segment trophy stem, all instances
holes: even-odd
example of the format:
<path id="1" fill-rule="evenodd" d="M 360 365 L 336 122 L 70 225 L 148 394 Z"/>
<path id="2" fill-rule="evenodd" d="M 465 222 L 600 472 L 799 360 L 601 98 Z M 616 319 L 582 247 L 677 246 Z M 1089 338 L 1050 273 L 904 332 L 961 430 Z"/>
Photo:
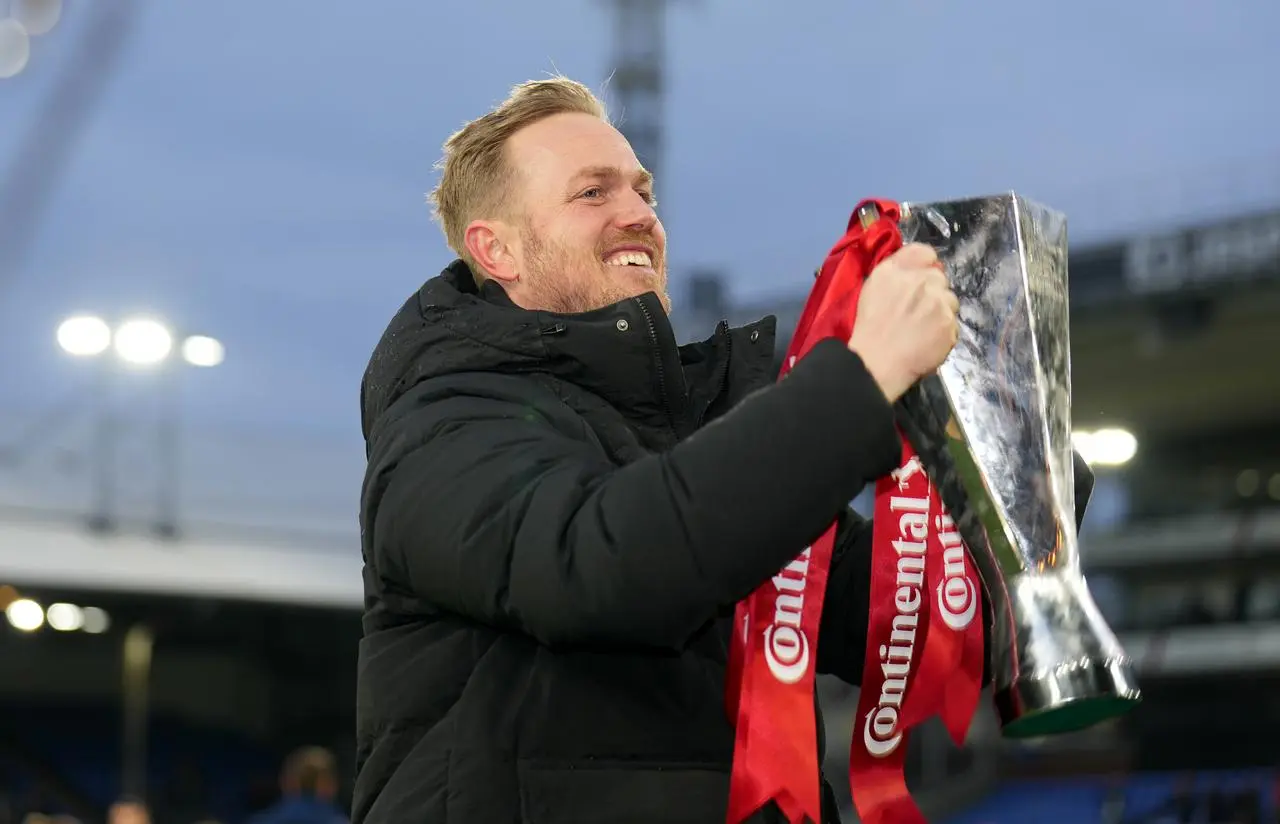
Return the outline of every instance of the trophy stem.
<path id="1" fill-rule="evenodd" d="M 1128 712 L 1141 698 L 1131 661 L 1105 621 L 1078 571 L 1069 567 L 1037 575 L 1001 576 L 1002 585 L 991 598 L 993 620 L 990 651 L 996 707 L 1005 737 L 1021 739 L 1079 731 Z M 990 593 L 991 566 L 974 559 Z"/>

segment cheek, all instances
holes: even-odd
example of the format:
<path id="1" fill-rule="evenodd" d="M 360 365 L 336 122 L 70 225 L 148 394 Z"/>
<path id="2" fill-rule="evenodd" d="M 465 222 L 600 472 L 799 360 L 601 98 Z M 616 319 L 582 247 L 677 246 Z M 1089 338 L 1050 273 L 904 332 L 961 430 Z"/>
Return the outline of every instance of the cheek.
<path id="1" fill-rule="evenodd" d="M 606 231 L 594 221 L 579 220 L 571 223 L 559 226 L 556 235 L 557 245 L 563 250 L 574 255 L 596 256 L 599 251 Z"/>

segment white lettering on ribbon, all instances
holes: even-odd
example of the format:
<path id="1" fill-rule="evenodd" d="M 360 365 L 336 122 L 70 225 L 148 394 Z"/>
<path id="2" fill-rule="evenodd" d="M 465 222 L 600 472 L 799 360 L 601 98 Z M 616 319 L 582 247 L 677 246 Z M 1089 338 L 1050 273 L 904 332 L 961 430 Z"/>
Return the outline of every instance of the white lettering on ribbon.
<path id="1" fill-rule="evenodd" d="M 879 651 L 883 681 L 876 707 L 869 711 L 864 719 L 863 742 L 867 752 L 874 757 L 883 758 L 893 753 L 903 740 L 899 726 L 900 714 L 914 655 L 923 588 L 925 584 L 925 565 L 929 524 L 929 499 L 927 493 L 922 497 L 891 496 L 890 511 L 902 513 L 899 518 L 899 537 L 891 543 L 898 555 L 895 582 L 897 586 L 894 601 L 895 610 L 889 643 L 881 646 Z M 902 490 L 910 477 L 921 470 L 917 459 L 913 459 L 892 475 Z"/>
<path id="2" fill-rule="evenodd" d="M 939 540 L 943 548 L 943 579 L 936 588 L 936 603 L 944 623 L 951 629 L 958 632 L 967 629 L 975 616 L 977 601 L 975 584 L 966 573 L 964 545 L 951 517 L 944 512 L 935 519 Z"/>
<path id="3" fill-rule="evenodd" d="M 776 595 L 773 620 L 764 630 L 764 654 L 768 669 L 779 682 L 793 685 L 803 678 L 808 669 L 810 661 L 809 643 L 802 630 L 802 618 L 805 589 L 811 548 L 807 548 L 772 579 Z"/>

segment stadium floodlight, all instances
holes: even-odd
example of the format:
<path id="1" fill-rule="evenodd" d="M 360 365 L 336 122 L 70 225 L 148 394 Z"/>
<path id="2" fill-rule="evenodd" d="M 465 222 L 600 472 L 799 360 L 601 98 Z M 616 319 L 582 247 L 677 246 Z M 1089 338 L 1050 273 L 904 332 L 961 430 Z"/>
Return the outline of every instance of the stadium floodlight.
<path id="1" fill-rule="evenodd" d="M 103 609 L 96 607 L 84 607 L 82 610 L 82 624 L 80 628 L 86 633 L 93 634 L 101 634 L 106 632 L 110 627 L 110 620 L 108 615 Z"/>
<path id="2" fill-rule="evenodd" d="M 84 612 L 79 606 L 68 603 L 53 603 L 46 609 L 45 618 L 50 628 L 59 631 L 68 632 L 81 629 L 84 625 Z"/>
<path id="3" fill-rule="evenodd" d="M 225 350 L 223 344 L 215 338 L 202 335 L 194 335 L 188 337 L 183 341 L 181 349 L 183 359 L 190 365 L 198 367 L 213 367 L 222 363 L 225 356 Z"/>
<path id="4" fill-rule="evenodd" d="M 113 331 L 107 321 L 95 315 L 84 314 L 67 318 L 57 328 L 58 345 L 69 354 L 80 357 L 97 357 L 113 347 L 115 356 L 129 365 L 146 367 L 155 366 L 168 359 L 175 350 L 175 336 L 168 326 L 159 320 L 146 317 L 137 317 L 125 320 Z M 225 357 L 225 348 L 218 339 L 205 335 L 190 335 L 183 338 L 179 349 L 183 361 L 192 366 L 201 367 L 214 367 L 222 363 Z"/>
<path id="5" fill-rule="evenodd" d="M 156 320 L 148 318 L 134 318 L 126 321 L 119 326 L 114 337 L 115 352 L 119 358 L 127 363 L 142 366 L 153 366 L 165 360 L 173 349 L 173 335 L 165 325 Z"/>
<path id="6" fill-rule="evenodd" d="M 43 625 L 45 618 L 45 613 L 40 604 L 33 600 L 24 598 L 20 598 L 11 602 L 5 609 L 5 616 L 9 623 L 14 629 L 24 632 L 33 632 Z"/>
<path id="7" fill-rule="evenodd" d="M 13 0 L 11 11 L 13 17 L 23 25 L 29 35 L 36 36 L 46 34 L 54 28 L 61 18 L 63 4 L 62 0 Z"/>
<path id="8" fill-rule="evenodd" d="M 12 78 L 21 72 L 26 66 L 30 57 L 30 39 L 28 31 L 19 20 L 12 18 L 0 19 L 0 79 Z"/>
<path id="9" fill-rule="evenodd" d="M 1090 466 L 1105 467 L 1117 467 L 1125 465 L 1135 456 L 1137 449 L 1137 439 L 1131 432 L 1120 428 L 1103 428 L 1095 431 L 1077 431 L 1072 434 L 1073 445 Z"/>
<path id="10" fill-rule="evenodd" d="M 112 337 L 110 327 L 102 318 L 90 315 L 81 315 L 66 319 L 59 325 L 56 335 L 59 346 L 70 355 L 81 357 L 91 357 L 100 355 L 110 346 Z"/>

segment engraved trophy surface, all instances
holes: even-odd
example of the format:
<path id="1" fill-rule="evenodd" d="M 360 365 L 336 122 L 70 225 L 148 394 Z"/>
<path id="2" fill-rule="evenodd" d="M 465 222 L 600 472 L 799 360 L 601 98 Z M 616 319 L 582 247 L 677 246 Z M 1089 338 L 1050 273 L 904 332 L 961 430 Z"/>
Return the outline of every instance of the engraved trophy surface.
<path id="1" fill-rule="evenodd" d="M 960 333 L 957 345 L 938 372 L 915 385 L 898 403 L 898 417 L 965 540 L 987 591 L 992 620 L 989 654 L 997 710 L 1006 737 L 1029 737 L 1080 730 L 1125 712 L 1141 699 L 1131 663 L 1089 593 L 1079 566 L 1074 501 L 1066 216 L 1012 193 L 995 196 L 927 204 L 905 204 L 900 224 L 905 242 L 926 242 L 938 251 L 960 302 Z"/>

